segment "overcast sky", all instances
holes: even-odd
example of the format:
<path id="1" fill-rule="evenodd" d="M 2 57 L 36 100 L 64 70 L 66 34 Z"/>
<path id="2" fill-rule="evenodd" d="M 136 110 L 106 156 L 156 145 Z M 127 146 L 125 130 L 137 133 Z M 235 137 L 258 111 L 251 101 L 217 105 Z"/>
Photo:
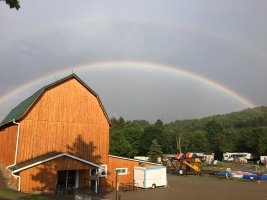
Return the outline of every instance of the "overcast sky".
<path id="1" fill-rule="evenodd" d="M 192 78 L 161 70 L 151 68 L 144 70 L 132 67 L 108 68 L 78 68 L 94 62 L 110 62 L 129 61 L 170 66 L 188 71 L 214 81 L 232 90 L 254 104 L 267 106 L 267 22 L 267 0 L 261 0 L 194 0 L 145 0 L 93 0 L 89 1 L 81 0 L 48 0 L 44 1 L 30 0 L 20 0 L 21 9 L 17 11 L 8 7 L 4 2 L 0 0 L 0 98 L 4 96 L 18 88 L 42 77 L 48 77 L 44 81 L 39 82 L 9 98 L 0 100 L 0 120 L 4 117 L 11 109 L 42 86 L 73 71 L 98 93 L 110 117 L 115 116 L 122 116 L 127 120 L 140 119 L 145 119 L 153 122 L 158 119 L 162 119 L 167 122 L 183 119 L 198 118 L 206 116 L 238 111 L 248 106 L 243 103 L 206 83 L 197 81 Z"/>

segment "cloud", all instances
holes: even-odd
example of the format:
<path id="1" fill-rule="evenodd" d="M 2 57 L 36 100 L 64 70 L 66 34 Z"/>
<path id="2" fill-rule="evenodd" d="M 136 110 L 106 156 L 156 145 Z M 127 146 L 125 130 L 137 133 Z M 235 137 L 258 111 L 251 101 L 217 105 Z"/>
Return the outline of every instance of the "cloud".
<path id="1" fill-rule="evenodd" d="M 3 6 L 0 7 L 0 21 L 1 25 L 0 36 L 0 65 L 1 69 L 0 78 L 0 96 L 17 87 L 47 74 L 52 74 L 67 67 L 73 67 L 92 62 L 111 60 L 115 61 L 124 60 L 143 61 L 178 66 L 217 81 L 238 92 L 260 105 L 266 105 L 267 97 L 265 90 L 267 70 L 266 66 L 267 44 L 266 36 L 267 32 L 267 27 L 263 19 L 267 19 L 266 2 L 252 2 L 248 0 L 238 0 L 230 3 L 226 1 L 162 1 L 158 0 L 140 1 L 63 1 L 50 1 L 38 2 L 30 1 L 21 1 L 21 10 L 15 12 Z M 163 108 L 167 120 L 174 120 L 180 118 L 199 117 L 214 113 L 235 110 L 241 107 L 230 100 L 221 101 L 210 90 L 202 89 L 187 82 L 176 82 L 172 85 L 168 85 L 169 77 L 150 76 L 146 74 L 139 74 L 135 76 L 125 73 L 120 75 L 109 72 L 101 72 L 93 83 L 99 90 L 107 105 L 111 115 L 117 115 L 121 114 L 130 118 L 147 118 L 154 120 L 160 116 Z M 109 92 L 117 92 L 107 87 L 118 88 L 117 96 L 122 95 L 123 104 Z M 196 98 L 202 99 L 202 104 L 193 104 Z M 156 97 L 158 88 L 162 93 L 160 95 L 168 98 Z M 136 92 L 136 98 L 130 98 L 131 90 Z M 114 79 L 108 84 L 104 84 L 107 79 Z M 172 92 L 168 92 L 166 88 L 172 88 Z M 136 91 L 136 86 L 143 89 Z M 85 77 L 90 86 L 91 81 Z M 157 85 L 159 78 L 161 85 Z M 210 103 L 209 99 L 214 99 Z M 221 105 L 219 110 L 217 105 Z"/>

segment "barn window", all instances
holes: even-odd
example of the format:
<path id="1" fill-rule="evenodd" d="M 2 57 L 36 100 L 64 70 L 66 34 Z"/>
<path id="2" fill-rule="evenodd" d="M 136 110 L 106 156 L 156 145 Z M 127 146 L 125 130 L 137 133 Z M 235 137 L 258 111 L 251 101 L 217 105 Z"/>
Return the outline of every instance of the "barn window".
<path id="1" fill-rule="evenodd" d="M 128 168 L 116 168 L 116 170 L 118 173 L 118 175 L 126 175 L 128 172 Z"/>
<path id="2" fill-rule="evenodd" d="M 100 166 L 104 168 L 99 168 L 100 176 L 101 177 L 107 177 L 107 165 L 102 165 Z"/>

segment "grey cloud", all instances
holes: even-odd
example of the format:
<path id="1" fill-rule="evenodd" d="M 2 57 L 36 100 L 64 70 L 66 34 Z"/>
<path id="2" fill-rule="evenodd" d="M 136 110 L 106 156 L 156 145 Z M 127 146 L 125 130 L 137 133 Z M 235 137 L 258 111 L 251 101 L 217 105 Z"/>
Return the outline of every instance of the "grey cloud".
<path id="1" fill-rule="evenodd" d="M 29 1 L 21 1 L 22 9 L 18 11 L 11 10 L 4 6 L 0 5 L 0 20 L 1 26 L 0 37 L 0 96 L 21 85 L 48 74 L 56 74 L 57 71 L 87 63 L 101 61 L 109 61 L 128 60 L 157 63 L 182 68 L 216 81 L 236 91 L 259 105 L 267 105 L 267 95 L 265 91 L 267 70 L 266 66 L 267 62 L 267 26 L 265 22 L 267 15 L 266 5 L 264 1 L 252 2 L 248 0 L 226 1 L 214 1 L 210 0 L 198 1 L 162 1 L 158 0 L 140 1 L 64 1 L 50 1 L 39 2 Z M 166 121 L 185 118 L 198 117 L 239 110 L 246 107 L 236 101 L 208 88 L 201 88 L 192 81 L 168 77 L 160 73 L 149 75 L 141 71 L 136 74 L 122 72 L 103 71 L 99 72 L 87 71 L 80 74 L 92 88 L 96 88 L 105 103 L 110 115 L 122 115 L 128 119 L 142 118 L 154 120 L 164 114 Z M 0 105 L 2 114 L 6 109 L 17 103 L 20 98 L 14 96 L 13 103 Z"/>

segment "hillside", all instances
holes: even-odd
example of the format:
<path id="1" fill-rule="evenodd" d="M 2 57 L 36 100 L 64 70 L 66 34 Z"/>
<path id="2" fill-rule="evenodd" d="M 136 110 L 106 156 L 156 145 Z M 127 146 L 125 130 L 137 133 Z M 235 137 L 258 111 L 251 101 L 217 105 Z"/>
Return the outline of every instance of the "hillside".
<path id="1" fill-rule="evenodd" d="M 153 139 L 156 139 L 161 146 L 164 153 L 177 153 L 177 138 L 180 137 L 181 141 L 181 147 L 183 152 L 213 152 L 218 159 L 222 159 L 222 153 L 227 151 L 252 152 L 256 160 L 261 155 L 267 154 L 267 146 L 265 145 L 267 142 L 267 107 L 256 107 L 258 108 L 249 109 L 222 115 L 218 115 L 207 117 L 201 119 L 179 120 L 164 125 L 159 119 L 154 125 L 144 120 L 125 121 L 122 117 L 118 119 L 112 118 L 111 121 L 113 125 L 110 132 L 110 153 L 120 156 L 132 157 L 136 155 L 147 155 Z"/>

